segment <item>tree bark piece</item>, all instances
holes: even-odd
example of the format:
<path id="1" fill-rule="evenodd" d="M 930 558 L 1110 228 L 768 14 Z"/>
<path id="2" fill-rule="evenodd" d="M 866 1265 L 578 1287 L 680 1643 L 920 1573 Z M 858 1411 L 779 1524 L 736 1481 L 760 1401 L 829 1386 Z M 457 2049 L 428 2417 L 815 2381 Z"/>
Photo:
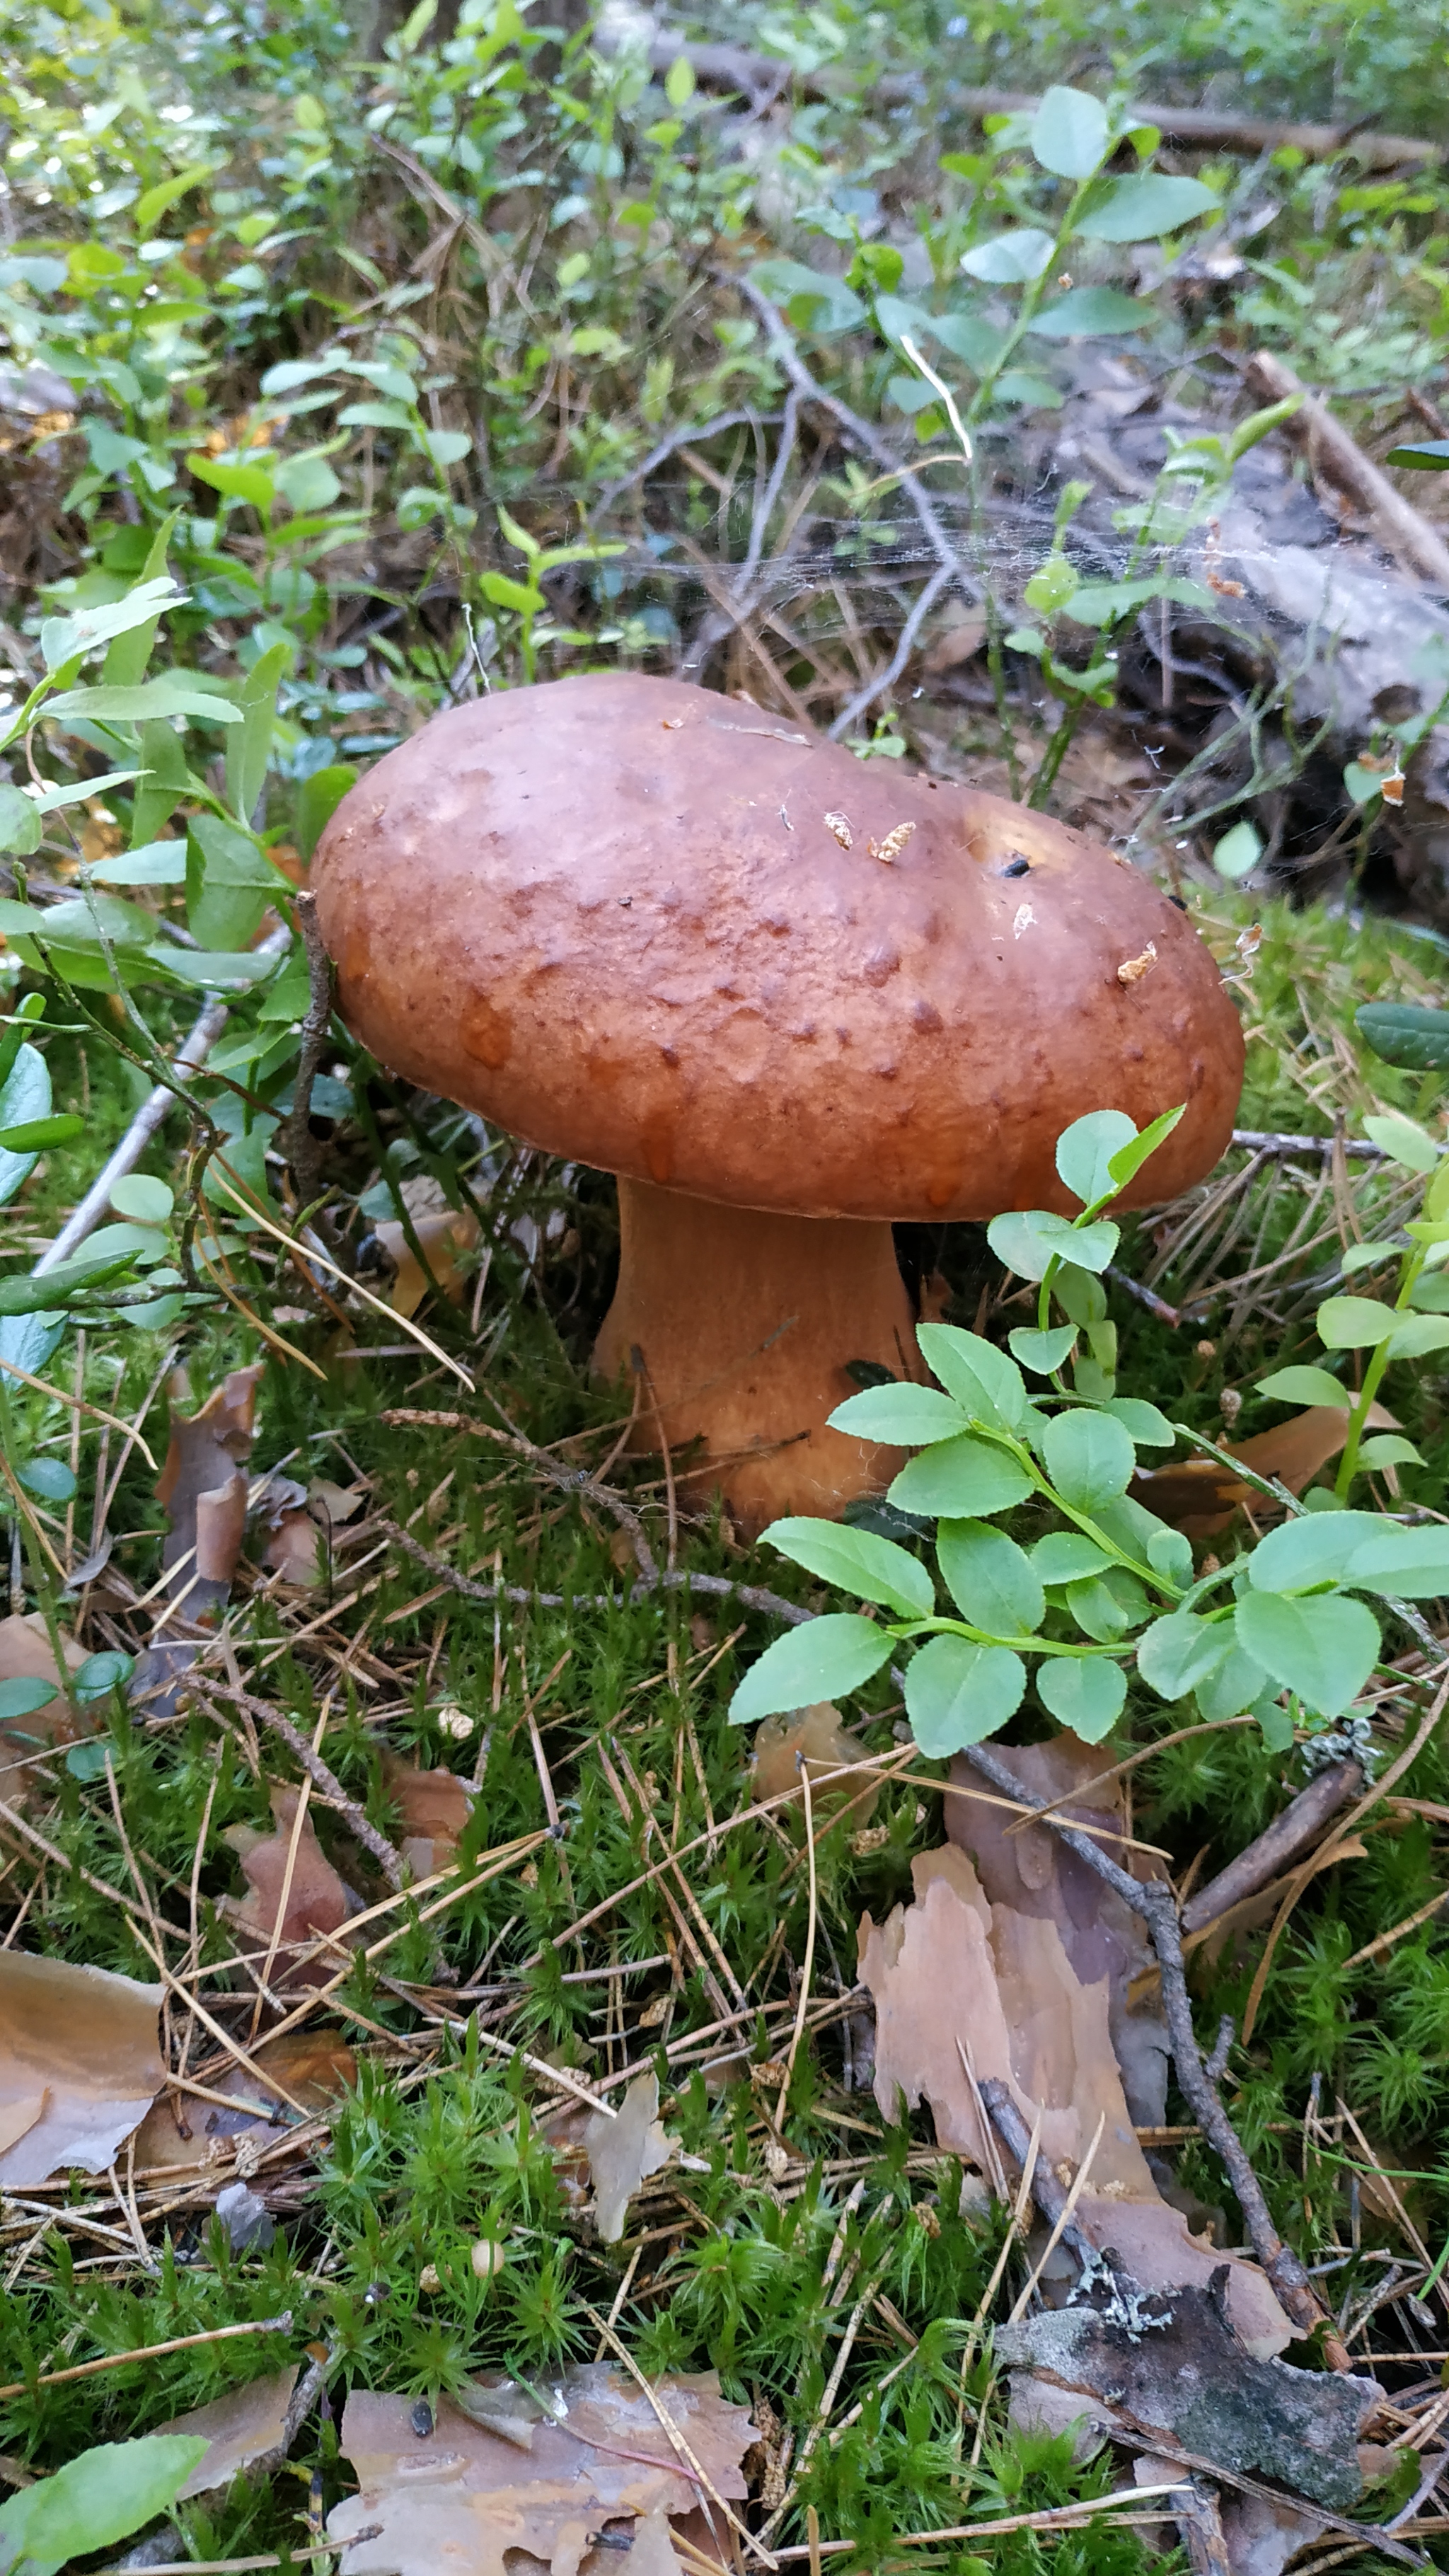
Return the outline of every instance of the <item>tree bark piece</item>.
<path id="1" fill-rule="evenodd" d="M 1285 426 L 1305 447 L 1316 470 L 1370 516 L 1384 545 L 1401 563 L 1440 589 L 1449 590 L 1449 545 L 1436 527 L 1408 502 L 1316 395 L 1306 389 L 1292 370 L 1271 352 L 1260 350 L 1249 360 L 1245 376 L 1250 389 L 1268 404 L 1302 394 L 1301 409 Z"/>
<path id="2" fill-rule="evenodd" d="M 1266 120 L 1219 110 L 1183 108 L 1160 103 L 1136 105 L 1130 112 L 1135 123 L 1156 125 L 1164 139 L 1207 148 L 1223 147 L 1253 154 L 1293 147 L 1311 159 L 1324 159 L 1351 147 L 1369 168 L 1387 168 L 1439 160 L 1439 147 L 1428 139 L 1361 131 L 1351 122 L 1323 125 Z M 660 30 L 647 40 L 651 70 L 663 73 L 683 54 L 703 88 L 741 91 L 758 110 L 791 88 L 808 97 L 839 102 L 858 94 L 858 85 L 837 68 L 796 74 L 787 62 L 736 45 L 689 42 L 677 34 Z M 970 117 L 1034 111 L 1040 102 L 1036 94 L 950 83 L 943 104 Z M 924 98 L 923 84 L 916 76 L 886 73 L 872 83 L 869 104 L 885 107 L 908 105 Z M 606 25 L 597 29 L 593 40 L 600 51 L 614 55 L 630 43 L 629 29 Z"/>
<path id="3" fill-rule="evenodd" d="M 1283 1809 L 1263 1833 L 1188 1901 L 1181 1916 L 1183 1931 L 1192 1935 L 1268 1884 L 1314 1843 L 1331 1817 L 1364 1787 L 1364 1773 L 1357 1759 L 1348 1758 L 1323 1771 Z"/>

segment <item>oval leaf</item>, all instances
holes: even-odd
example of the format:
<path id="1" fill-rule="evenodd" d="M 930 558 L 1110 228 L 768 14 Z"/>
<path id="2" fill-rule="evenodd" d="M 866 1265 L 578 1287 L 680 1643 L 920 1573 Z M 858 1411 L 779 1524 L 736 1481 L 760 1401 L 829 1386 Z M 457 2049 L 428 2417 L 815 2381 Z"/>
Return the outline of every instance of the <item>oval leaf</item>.
<path id="1" fill-rule="evenodd" d="M 1449 1591 L 1449 1528 L 1436 1523 L 1409 1529 L 1380 1524 L 1377 1534 L 1361 1543 L 1350 1556 L 1343 1577 L 1346 1582 L 1400 1598 L 1436 1598 Z"/>
<path id="2" fill-rule="evenodd" d="M 1364 1604 L 1339 1594 L 1301 1600 L 1274 1593 L 1249 1590 L 1236 1605 L 1234 1622 L 1240 1647 L 1278 1684 L 1295 1692 L 1309 1710 L 1332 1719 L 1351 1704 L 1372 1671 L 1380 1651 L 1380 1630 Z"/>
<path id="3" fill-rule="evenodd" d="M 1374 1347 L 1390 1338 L 1398 1319 L 1393 1310 L 1380 1302 L 1355 1296 L 1338 1296 L 1326 1300 L 1317 1311 L 1317 1330 L 1326 1347 L 1333 1349 Z"/>
<path id="4" fill-rule="evenodd" d="M 1115 289 L 1097 286 L 1073 288 L 1039 313 L 1027 327 L 1035 335 L 1059 339 L 1141 331 L 1153 317 L 1151 307 Z"/>
<path id="5" fill-rule="evenodd" d="M 1033 117 L 1029 135 L 1031 153 L 1042 168 L 1062 177 L 1078 180 L 1091 176 L 1106 155 L 1109 131 L 1107 113 L 1101 102 L 1090 94 L 1056 84 L 1046 91 Z"/>
<path id="6" fill-rule="evenodd" d="M 1107 194 L 1080 219 L 1075 230 L 1085 238 L 1117 243 L 1133 243 L 1156 239 L 1219 207 L 1220 199 L 1200 181 L 1159 172 L 1147 172 L 1118 179 Z"/>
<path id="7" fill-rule="evenodd" d="M 872 1622 L 856 1614 L 830 1614 L 799 1625 L 774 1642 L 744 1676 L 730 1701 L 729 1722 L 740 1725 L 846 1696 L 874 1674 L 889 1659 L 894 1640 Z"/>
<path id="8" fill-rule="evenodd" d="M 1407 1316 L 1398 1322 L 1388 1340 L 1387 1355 L 1391 1361 L 1423 1357 L 1449 1346 L 1449 1317 L 1424 1313 Z"/>
<path id="9" fill-rule="evenodd" d="M 1083 1533 L 1072 1531 L 1049 1532 L 1030 1550 L 1030 1561 L 1040 1581 L 1047 1586 L 1062 1586 L 1090 1578 L 1109 1566 L 1113 1560 L 1098 1544 Z"/>
<path id="10" fill-rule="evenodd" d="M 906 1383 L 870 1387 L 844 1401 L 829 1415 L 830 1426 L 855 1437 L 902 1447 L 915 1447 L 958 1436 L 969 1426 L 960 1406 L 935 1388 Z"/>
<path id="11" fill-rule="evenodd" d="M 1026 1669 L 1019 1656 L 1007 1648 L 980 1646 L 954 1636 L 936 1636 L 910 1660 L 905 1677 L 906 1708 L 918 1747 L 927 1758 L 944 1758 L 997 1732 L 1015 1713 L 1026 1691 Z"/>
<path id="12" fill-rule="evenodd" d="M 1054 1416 L 1044 1433 L 1042 1448 L 1047 1473 L 1066 1503 L 1087 1511 L 1125 1494 L 1137 1463 L 1132 1439 L 1126 1429 L 1109 1415 L 1088 1408 L 1076 1408 Z"/>
<path id="13" fill-rule="evenodd" d="M 1380 1535 L 1384 1524 L 1377 1515 L 1360 1511 L 1327 1510 L 1296 1517 L 1266 1535 L 1251 1553 L 1248 1570 L 1252 1588 L 1269 1594 L 1307 1591 L 1320 1584 L 1339 1581 L 1357 1548 Z"/>
<path id="14" fill-rule="evenodd" d="M 992 284 L 1028 283 L 1040 276 L 1050 262 L 1053 248 L 1053 236 L 1037 228 L 1024 228 L 1000 235 L 961 254 L 960 267 L 966 274 Z"/>
<path id="15" fill-rule="evenodd" d="M 1378 1145 L 1389 1158 L 1422 1175 L 1434 1170 L 1440 1158 L 1439 1149 L 1434 1140 L 1421 1126 L 1398 1111 L 1382 1115 L 1366 1117 L 1363 1122 L 1365 1134 L 1370 1141 Z"/>
<path id="16" fill-rule="evenodd" d="M 0 2509 L 0 2558 L 23 2564 L 25 2576 L 55 2576 L 72 2561 L 110 2547 L 171 2506 L 210 2446 L 203 2436 L 155 2435 L 87 2450 L 56 2472 L 14 2493 Z"/>
<path id="17" fill-rule="evenodd" d="M 1042 1331 L 1031 1328 L 1016 1328 L 1008 1336 L 1010 1349 L 1020 1364 L 1038 1374 L 1047 1375 L 1059 1370 L 1071 1352 L 1077 1337 L 1076 1327 L 1071 1324 Z"/>
<path id="18" fill-rule="evenodd" d="M 6 1722 L 27 1716 L 50 1704 L 57 1696 L 57 1685 L 22 1677 L 0 1681 L 0 1722 Z"/>
<path id="19" fill-rule="evenodd" d="M 1449 1069 L 1449 1012 L 1402 1004 L 1365 1004 L 1355 1015 L 1355 1025 L 1375 1055 L 1392 1065 L 1416 1071 Z"/>
<path id="20" fill-rule="evenodd" d="M 931 1517 L 982 1518 L 1016 1506 L 1033 1490 L 1031 1479 L 1010 1456 L 985 1442 L 965 1436 L 924 1449 L 901 1471 L 889 1489 L 888 1500 L 899 1509 Z"/>
<path id="21" fill-rule="evenodd" d="M 1017 1430 L 1028 1414 L 1025 1385 L 1012 1359 L 977 1334 L 942 1324 L 923 1323 L 917 1327 L 917 1343 L 928 1365 L 969 1419 L 1006 1432 Z"/>
<path id="22" fill-rule="evenodd" d="M 1138 1671 L 1163 1700 L 1176 1701 L 1188 1695 L 1209 1679 L 1235 1650 L 1235 1636 L 1231 1621 L 1213 1622 L 1183 1610 L 1153 1623 L 1137 1642 Z"/>
<path id="23" fill-rule="evenodd" d="M 1117 1186 L 1112 1169 L 1113 1160 L 1136 1140 L 1138 1132 L 1134 1121 L 1121 1110 L 1103 1109 L 1088 1113 L 1064 1130 L 1058 1140 L 1055 1154 L 1056 1170 L 1068 1190 L 1085 1206 L 1112 1197 Z"/>
<path id="24" fill-rule="evenodd" d="M 1043 1704 L 1058 1722 L 1087 1743 L 1095 1744 L 1107 1736 L 1120 1715 L 1126 1699 L 1126 1678 L 1120 1667 L 1109 1658 L 1073 1658 L 1058 1656 L 1045 1659 L 1036 1673 L 1037 1692 Z"/>
<path id="25" fill-rule="evenodd" d="M 793 1517 L 776 1520 L 763 1532 L 763 1539 L 800 1566 L 854 1596 L 888 1606 L 906 1617 L 930 1617 L 935 1608 L 935 1590 L 929 1571 L 900 1546 L 869 1531 L 815 1518 Z"/>
<path id="26" fill-rule="evenodd" d="M 1041 1580 L 1027 1553 L 1004 1532 L 977 1520 L 947 1520 L 939 1526 L 937 1552 L 940 1572 L 965 1620 L 995 1636 L 1031 1633 L 1041 1626 L 1046 1606 Z"/>
<path id="27" fill-rule="evenodd" d="M 1227 1656 L 1211 1673 L 1196 1684 L 1196 1700 L 1200 1715 L 1208 1722 L 1224 1720 L 1253 1708 L 1267 1688 L 1267 1677 L 1262 1668 L 1237 1645 L 1233 1644 Z"/>
<path id="28" fill-rule="evenodd" d="M 1330 1406 L 1350 1409 L 1354 1401 L 1353 1391 L 1347 1388 L 1326 1370 L 1314 1365 L 1293 1365 L 1273 1373 L 1257 1382 L 1257 1392 L 1276 1400 L 1312 1408 Z"/>

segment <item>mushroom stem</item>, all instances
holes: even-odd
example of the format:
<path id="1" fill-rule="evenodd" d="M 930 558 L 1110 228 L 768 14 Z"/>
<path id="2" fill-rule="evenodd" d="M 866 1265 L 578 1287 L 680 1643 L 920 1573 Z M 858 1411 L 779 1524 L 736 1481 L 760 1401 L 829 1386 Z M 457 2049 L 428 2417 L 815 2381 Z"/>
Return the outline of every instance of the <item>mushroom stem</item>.
<path id="1" fill-rule="evenodd" d="M 596 1343 L 595 1367 L 609 1378 L 628 1372 L 642 1356 L 652 1397 L 641 1405 L 633 1446 L 648 1451 L 667 1439 L 682 1490 L 720 1487 L 737 1528 L 752 1536 L 778 1515 L 797 1513 L 837 1516 L 850 1499 L 883 1490 L 904 1460 L 902 1453 L 828 1429 L 828 1413 L 858 1387 L 847 1364 L 871 1361 L 898 1377 L 919 1377 L 914 1308 L 898 1267 L 889 1223 L 793 1217 L 713 1203 L 620 1177 L 618 1182 L 621 1244 L 620 1281 Z"/>

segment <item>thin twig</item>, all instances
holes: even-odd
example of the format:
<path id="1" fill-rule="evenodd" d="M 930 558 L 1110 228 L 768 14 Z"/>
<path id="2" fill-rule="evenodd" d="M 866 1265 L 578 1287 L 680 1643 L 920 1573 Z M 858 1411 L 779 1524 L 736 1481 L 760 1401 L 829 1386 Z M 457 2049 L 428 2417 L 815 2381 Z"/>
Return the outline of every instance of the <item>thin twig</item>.
<path id="1" fill-rule="evenodd" d="M 281 1133 L 281 1146 L 293 1176 L 298 1211 L 313 1210 L 322 1193 L 321 1148 L 310 1127 L 312 1091 L 329 1031 L 332 1007 L 332 964 L 318 925 L 316 896 L 304 890 L 296 898 L 297 923 L 306 956 L 310 996 L 301 1031 L 301 1046 L 294 1087 L 293 1106 Z"/>

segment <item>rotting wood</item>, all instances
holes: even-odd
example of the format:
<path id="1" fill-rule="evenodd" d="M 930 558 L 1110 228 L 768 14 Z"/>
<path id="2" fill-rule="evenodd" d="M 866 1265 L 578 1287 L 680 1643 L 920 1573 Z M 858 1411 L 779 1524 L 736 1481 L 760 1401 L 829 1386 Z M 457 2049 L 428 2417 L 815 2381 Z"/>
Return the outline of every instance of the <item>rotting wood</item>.
<path id="1" fill-rule="evenodd" d="M 1317 161 L 1351 149 L 1368 168 L 1383 169 L 1439 160 L 1439 147 L 1429 139 L 1378 133 L 1347 122 L 1331 124 L 1293 123 L 1247 116 L 1223 110 L 1140 103 L 1125 112 L 1125 122 L 1156 126 L 1164 139 L 1204 148 L 1228 148 L 1256 155 L 1290 147 Z M 827 68 L 797 73 L 789 63 L 737 45 L 690 42 L 676 34 L 659 30 L 647 39 L 650 69 L 665 73 L 676 60 L 685 56 L 702 88 L 741 91 L 757 110 L 790 91 L 827 102 L 864 104 L 858 82 Z M 948 83 L 938 108 L 976 119 L 989 115 L 1033 112 L 1040 103 L 1039 93 Z M 925 90 L 919 78 L 884 72 L 869 84 L 869 103 L 883 108 L 925 104 Z M 622 51 L 630 44 L 630 30 L 606 24 L 595 31 L 594 44 L 607 55 Z"/>
<path id="2" fill-rule="evenodd" d="M 1300 410 L 1284 425 L 1289 433 L 1305 445 L 1311 462 L 1340 492 L 1369 514 L 1383 543 L 1399 562 L 1437 587 L 1449 590 L 1449 542 L 1395 487 L 1389 478 L 1366 456 L 1346 428 L 1336 420 L 1320 397 L 1308 390 L 1290 368 L 1273 353 L 1259 349 L 1248 361 L 1244 376 L 1250 391 L 1269 404 L 1301 395 Z"/>

